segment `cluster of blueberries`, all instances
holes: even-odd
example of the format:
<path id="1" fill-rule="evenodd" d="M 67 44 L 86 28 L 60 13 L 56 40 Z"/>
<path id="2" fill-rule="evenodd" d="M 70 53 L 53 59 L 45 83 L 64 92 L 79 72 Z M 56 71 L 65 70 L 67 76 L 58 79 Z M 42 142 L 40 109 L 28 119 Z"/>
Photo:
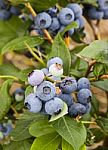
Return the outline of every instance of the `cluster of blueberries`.
<path id="1" fill-rule="evenodd" d="M 104 19 L 108 19 L 108 1 L 106 0 L 97 0 L 98 6 L 98 7 L 89 6 L 85 7 L 84 13 L 87 17 L 88 16 L 89 19 L 96 20 Z"/>
<path id="2" fill-rule="evenodd" d="M 6 123 L 0 123 L 0 141 L 4 139 L 5 137 L 9 136 L 9 135 L 13 128 L 12 123 L 13 122 L 9 121 Z"/>
<path id="3" fill-rule="evenodd" d="M 20 11 L 19 7 L 11 6 L 9 6 L 8 2 L 7 2 L 4 0 L 0 0 L 0 20 L 6 20 L 11 19 L 9 18 L 13 15 L 17 15 L 16 16 L 20 15 L 21 12 Z"/>
<path id="4" fill-rule="evenodd" d="M 34 93 L 30 93 L 25 99 L 25 106 L 30 110 L 28 111 L 36 113 L 38 112 L 45 113 L 43 114 L 55 115 L 59 114 L 63 109 L 64 107 L 64 103 L 66 103 L 68 107 L 68 111 L 69 115 L 73 117 L 77 117 L 78 115 L 82 115 L 90 111 L 91 105 L 90 101 L 91 101 L 92 94 L 90 90 L 90 83 L 88 79 L 84 77 L 80 78 L 77 82 L 74 77 L 65 77 L 62 81 L 63 69 L 63 62 L 61 58 L 57 57 L 52 57 L 54 58 L 49 59 L 47 63 L 47 68 L 44 68 L 40 70 L 35 70 L 30 73 L 28 77 L 28 81 L 30 85 L 34 86 Z M 54 82 L 52 83 L 51 81 L 53 80 Z"/>
<path id="5" fill-rule="evenodd" d="M 78 28 L 83 28 L 84 26 L 84 20 L 82 16 L 82 8 L 76 3 L 72 3 L 68 4 L 65 8 L 63 8 L 59 11 L 57 7 L 56 6 L 49 9 L 44 12 L 40 13 L 35 17 L 34 17 L 33 21 L 34 19 L 34 28 L 37 33 L 41 35 L 42 34 L 43 34 L 42 30 L 45 29 L 47 29 L 48 30 L 50 34 L 55 35 L 59 32 L 62 32 L 66 26 L 73 22 L 74 21 L 76 21 L 78 25 Z M 73 28 L 69 30 L 68 33 L 70 36 L 74 33 L 75 29 Z"/>

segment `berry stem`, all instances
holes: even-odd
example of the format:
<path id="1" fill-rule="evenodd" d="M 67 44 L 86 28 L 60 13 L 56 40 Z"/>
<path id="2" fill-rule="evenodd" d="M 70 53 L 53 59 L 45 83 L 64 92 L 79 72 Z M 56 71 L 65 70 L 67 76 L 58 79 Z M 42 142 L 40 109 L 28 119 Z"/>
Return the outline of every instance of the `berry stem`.
<path id="1" fill-rule="evenodd" d="M 19 118 L 19 115 L 15 108 L 11 105 L 11 108 L 15 114 L 16 117 Z"/>
<path id="2" fill-rule="evenodd" d="M 98 78 L 100 79 L 108 79 L 108 74 L 104 75 L 103 75 Z M 97 78 L 93 77 L 94 78 L 89 78 L 90 81 L 97 81 Z"/>
<path id="3" fill-rule="evenodd" d="M 25 3 L 25 5 L 29 10 L 34 18 L 35 16 L 36 18 L 36 14 L 37 15 L 30 3 Z M 53 43 L 53 40 L 49 33 L 46 29 L 43 29 L 43 31 L 45 35 L 50 43 Z"/>
<path id="4" fill-rule="evenodd" d="M 84 124 L 92 124 L 97 125 L 97 123 L 96 122 L 88 121 L 80 121 Z"/>
<path id="5" fill-rule="evenodd" d="M 44 66 L 45 66 L 45 65 L 44 61 L 37 56 L 34 52 L 32 48 L 25 42 L 26 47 L 27 47 L 30 52 L 35 58 L 37 60 Z"/>
<path id="6" fill-rule="evenodd" d="M 94 60 L 90 62 L 88 66 L 87 70 L 85 74 L 85 77 L 88 77 L 89 74 L 93 65 L 96 63 L 96 60 Z"/>
<path id="7" fill-rule="evenodd" d="M 65 38 L 65 42 L 68 48 L 69 48 L 70 44 L 70 40 L 68 34 L 69 33 L 66 33 Z"/>
<path id="8" fill-rule="evenodd" d="M 43 57 L 43 58 L 47 59 L 46 55 L 42 54 L 44 53 L 39 52 L 39 50 L 35 48 L 32 48 L 34 52 L 35 52 Z M 39 53 L 40 53 L 41 54 L 39 54 Z"/>
<path id="9" fill-rule="evenodd" d="M 13 79 L 17 81 L 19 81 L 19 79 L 17 77 L 13 76 L 6 75 L 2 75 L 1 77 L 0 75 L 1 80 L 3 77 L 3 79 L 8 78 Z"/>

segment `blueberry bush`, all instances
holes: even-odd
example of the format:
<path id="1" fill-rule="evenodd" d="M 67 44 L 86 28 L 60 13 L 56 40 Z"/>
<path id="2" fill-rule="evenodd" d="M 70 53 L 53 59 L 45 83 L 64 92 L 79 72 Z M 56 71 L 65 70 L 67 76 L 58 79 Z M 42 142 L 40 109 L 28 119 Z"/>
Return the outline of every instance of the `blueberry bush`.
<path id="1" fill-rule="evenodd" d="M 108 99 L 108 41 L 101 38 L 99 28 L 100 21 L 108 19 L 108 4 L 107 0 L 0 0 L 0 150 L 82 150 L 108 150 L 108 104 L 106 107 L 107 109 L 104 113 L 100 111 L 100 104 L 95 89 L 96 88 L 103 91 Z M 85 40 L 89 31 L 90 30 L 85 31 L 87 23 L 91 28 L 94 36 L 94 40 L 90 41 Z M 100 147 L 98 143 L 102 142 Z M 96 147 L 91 147 L 96 144 Z"/>

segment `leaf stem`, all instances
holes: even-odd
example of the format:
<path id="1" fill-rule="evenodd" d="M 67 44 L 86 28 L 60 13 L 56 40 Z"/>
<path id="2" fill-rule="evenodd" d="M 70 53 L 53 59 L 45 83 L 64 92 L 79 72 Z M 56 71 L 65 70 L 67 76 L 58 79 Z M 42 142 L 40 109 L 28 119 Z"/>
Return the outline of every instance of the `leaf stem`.
<path id="1" fill-rule="evenodd" d="M 19 115 L 15 108 L 11 105 L 11 108 L 15 114 L 16 117 L 19 118 Z"/>
<path id="2" fill-rule="evenodd" d="M 25 3 L 25 5 L 29 10 L 34 18 L 35 16 L 36 18 L 36 13 L 30 3 Z M 49 33 L 46 29 L 43 29 L 43 31 L 45 35 L 50 43 L 53 43 L 53 40 Z"/>
<path id="3" fill-rule="evenodd" d="M 92 124 L 96 125 L 97 123 L 96 122 L 88 121 L 80 121 L 84 124 Z"/>
<path id="4" fill-rule="evenodd" d="M 89 63 L 86 73 L 85 72 L 85 77 L 88 77 L 89 74 L 93 65 L 96 63 L 96 60 L 93 60 L 93 61 Z"/>
<path id="5" fill-rule="evenodd" d="M 70 44 L 70 39 L 68 33 L 66 32 L 65 38 L 65 42 L 68 48 L 69 48 Z"/>
<path id="6" fill-rule="evenodd" d="M 19 80 L 17 77 L 8 75 L 0 75 L 1 80 L 3 78 L 9 78 L 13 79 L 17 81 Z"/>
<path id="7" fill-rule="evenodd" d="M 30 52 L 34 57 L 34 58 L 40 62 L 41 64 L 45 66 L 45 65 L 44 61 L 37 56 L 34 52 L 32 48 L 25 42 L 26 47 L 27 47 Z"/>

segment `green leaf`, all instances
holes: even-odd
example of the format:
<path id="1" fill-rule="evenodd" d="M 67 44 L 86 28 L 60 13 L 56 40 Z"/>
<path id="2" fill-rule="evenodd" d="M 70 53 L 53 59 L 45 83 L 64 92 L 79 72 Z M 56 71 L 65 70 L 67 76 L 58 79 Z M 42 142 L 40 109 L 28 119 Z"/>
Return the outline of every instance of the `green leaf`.
<path id="1" fill-rule="evenodd" d="M 28 2 L 29 2 L 32 4 L 33 8 L 35 8 L 37 13 L 38 10 L 39 12 L 44 11 L 44 10 L 54 6 L 57 2 L 57 0 L 52 0 L 54 1 L 50 0 L 46 0 L 48 1 L 42 0 L 38 1 L 40 0 L 10 0 L 13 4 L 17 5 L 18 4 L 24 4 Z"/>
<path id="2" fill-rule="evenodd" d="M 66 141 L 63 139 L 62 140 L 62 150 L 74 150 L 72 146 Z M 86 150 L 86 145 L 84 143 L 80 148 L 79 150 Z"/>
<path id="3" fill-rule="evenodd" d="M 6 53 L 8 51 L 16 50 L 17 51 L 27 48 L 25 44 L 25 42 L 30 44 L 29 45 L 31 48 L 35 46 L 37 46 L 43 43 L 44 42 L 43 38 L 41 38 L 37 36 L 22 36 L 24 37 L 19 37 L 13 40 L 12 40 L 5 45 L 2 49 L 2 54 Z"/>
<path id="4" fill-rule="evenodd" d="M 32 124 L 31 125 L 29 129 L 30 134 L 35 137 L 37 137 L 51 133 L 54 133 L 55 132 L 54 128 L 50 125 L 48 121 L 38 121 L 40 122 L 36 122 Z"/>
<path id="5" fill-rule="evenodd" d="M 51 53 L 50 53 L 48 58 L 55 57 L 53 56 L 58 57 L 59 57 L 63 60 L 64 66 L 63 64 L 64 68 L 64 74 L 67 75 L 69 74 L 69 72 L 71 64 L 71 58 L 69 50 L 66 45 L 62 38 L 61 39 L 60 33 L 58 33 L 54 40 L 52 47 L 52 49 Z"/>
<path id="6" fill-rule="evenodd" d="M 96 79 L 97 78 L 102 75 L 105 74 L 106 74 L 106 65 L 101 63 L 96 63 L 93 68 L 93 73 L 95 77 L 96 75 Z"/>
<path id="7" fill-rule="evenodd" d="M 50 122 L 54 121 L 60 118 L 61 117 L 62 117 L 68 113 L 68 108 L 66 103 L 64 101 L 64 106 L 62 111 L 57 115 L 52 115 L 49 121 Z"/>
<path id="8" fill-rule="evenodd" d="M 62 150 L 74 150 L 72 146 L 66 141 L 63 139 L 62 140 Z"/>
<path id="9" fill-rule="evenodd" d="M 77 22 L 74 21 L 67 26 L 65 28 L 63 31 L 64 32 L 61 32 L 62 37 L 68 30 L 75 28 L 79 27 L 78 26 Z"/>
<path id="10" fill-rule="evenodd" d="M 0 65 L 0 75 L 9 75 L 14 76 L 18 78 L 22 81 L 27 81 L 28 76 L 29 72 L 31 72 L 33 69 L 32 68 L 23 70 L 20 70 L 11 64 L 4 64 Z"/>
<path id="11" fill-rule="evenodd" d="M 10 19 L 11 20 L 5 21 L 0 21 L 0 40 L 1 38 L 0 43 L 0 51 L 4 45 L 5 47 L 5 43 L 6 44 L 10 41 L 18 37 L 19 35 L 20 37 L 24 35 L 27 28 L 26 27 L 22 29 L 23 21 L 17 17 L 15 16 Z"/>
<path id="12" fill-rule="evenodd" d="M 79 54 L 80 55 L 84 57 L 91 58 L 91 59 L 95 59 L 99 62 L 104 63 L 108 63 L 108 42 L 106 41 L 97 40 L 93 42 L 88 46 L 82 50 Z"/>
<path id="13" fill-rule="evenodd" d="M 91 82 L 92 85 L 101 89 L 107 92 L 108 92 L 108 79 L 105 79 L 101 81 Z"/>
<path id="14" fill-rule="evenodd" d="M 28 86 L 25 91 L 25 97 L 29 95 L 31 93 L 33 93 L 33 87 L 32 86 Z"/>
<path id="15" fill-rule="evenodd" d="M 23 115 L 18 121 L 16 125 L 16 128 L 12 131 L 11 135 L 14 141 L 20 141 L 31 137 L 31 135 L 29 133 L 29 128 L 32 123 L 35 122 L 43 120 L 46 120 L 47 119 L 44 115 L 40 114 L 33 113 L 27 112 L 26 111 Z"/>
<path id="16" fill-rule="evenodd" d="M 74 150 L 79 150 L 79 149 L 84 143 L 86 139 L 86 130 L 84 126 L 81 122 L 78 122 L 73 119 L 69 117 L 65 116 L 66 117 L 63 117 L 53 122 L 52 123 L 52 124 L 55 129 L 63 138 L 64 139 L 70 144 L 71 144 Z"/>
<path id="17" fill-rule="evenodd" d="M 11 98 L 9 94 L 9 90 L 11 85 L 13 81 L 14 80 L 8 80 L 4 82 L 0 90 L 0 120 L 3 119 L 3 118 L 8 111 L 9 111 L 11 104 Z"/>
<path id="18" fill-rule="evenodd" d="M 12 142 L 8 144 L 4 144 L 3 146 L 3 150 L 30 150 L 31 144 L 26 140 L 18 142 Z"/>
<path id="19" fill-rule="evenodd" d="M 108 118 L 103 117 L 99 116 L 97 120 L 96 120 L 98 125 L 99 125 L 104 132 L 108 135 Z"/>
<path id="20" fill-rule="evenodd" d="M 58 147 L 61 141 L 61 137 L 56 133 L 52 133 L 50 134 L 44 135 L 35 139 L 30 150 L 56 150 Z"/>

